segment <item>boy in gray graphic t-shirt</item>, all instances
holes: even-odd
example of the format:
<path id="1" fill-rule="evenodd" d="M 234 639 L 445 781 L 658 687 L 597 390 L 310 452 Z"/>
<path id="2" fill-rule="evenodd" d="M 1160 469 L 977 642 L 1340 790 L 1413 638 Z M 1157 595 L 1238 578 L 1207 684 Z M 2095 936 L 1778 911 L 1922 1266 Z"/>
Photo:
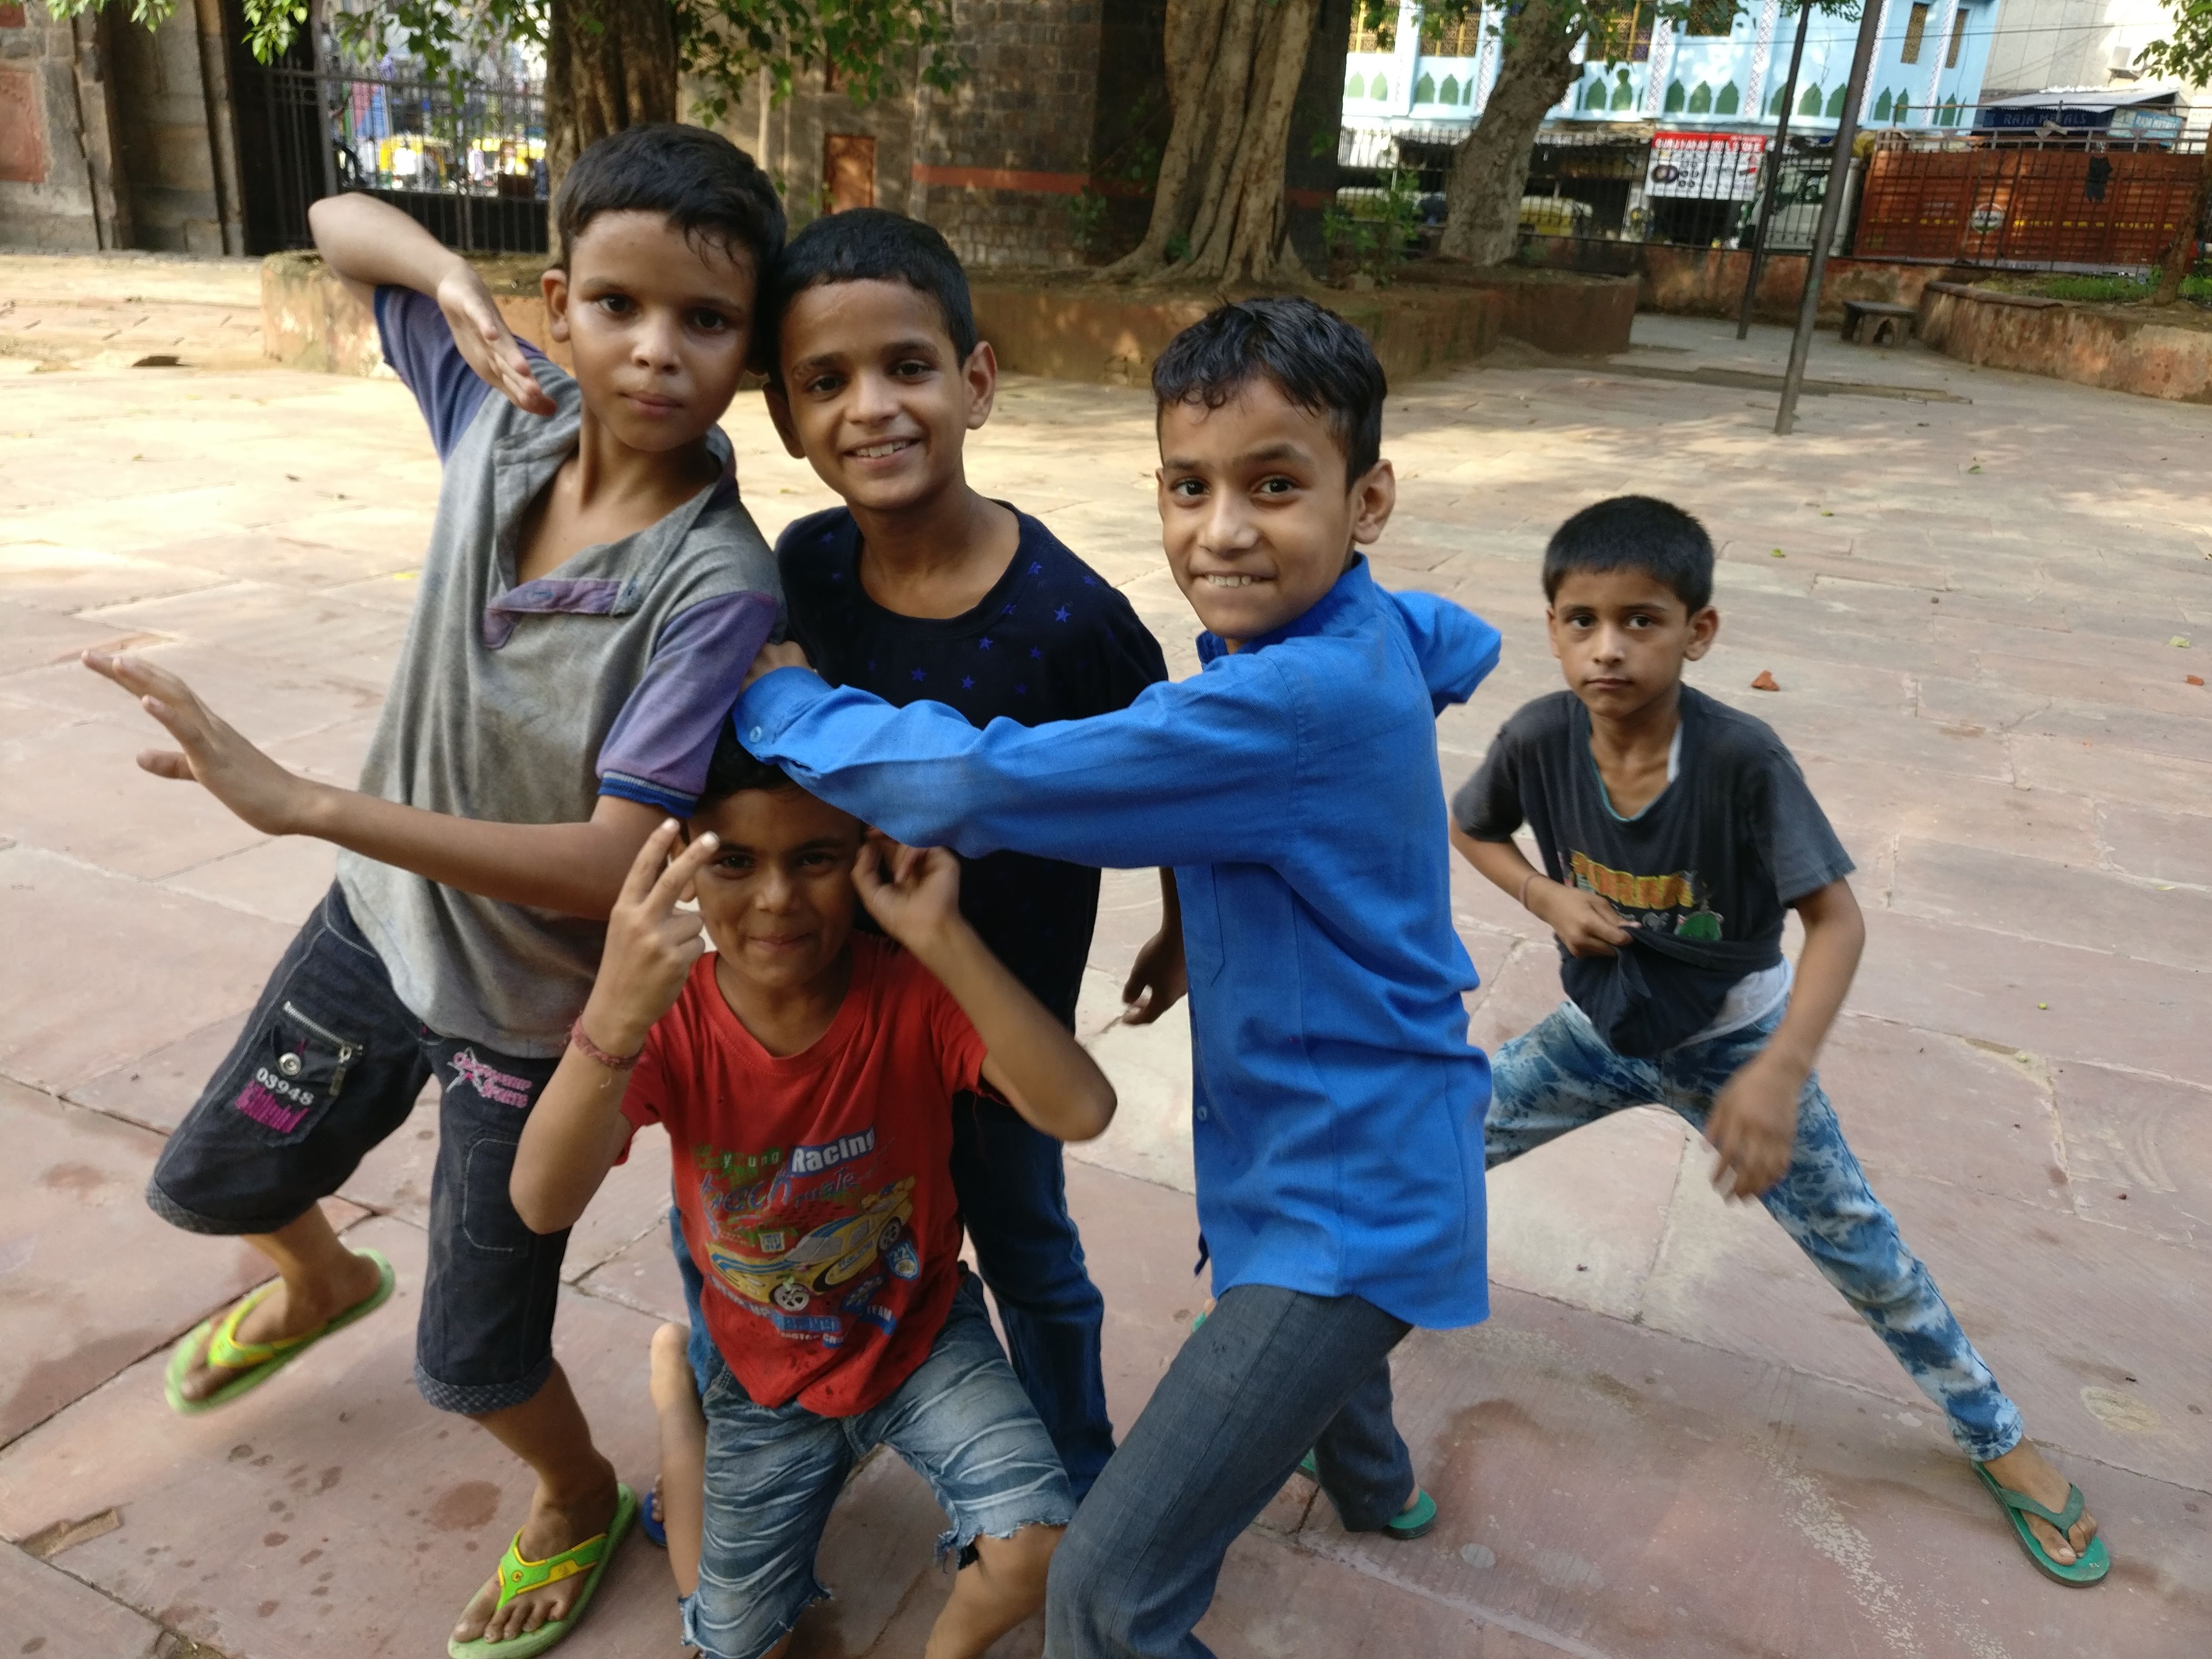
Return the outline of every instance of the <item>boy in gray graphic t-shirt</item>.
<path id="1" fill-rule="evenodd" d="M 171 1357 L 167 1393 L 179 1413 L 204 1413 L 257 1385 L 319 1338 L 371 1310 L 392 1292 L 390 1264 L 340 1243 L 319 1206 L 406 1117 L 430 1076 L 441 1083 L 441 1127 L 416 1354 L 416 1384 L 431 1405 L 477 1418 L 538 1475 L 535 1502 L 495 1576 L 462 1613 L 453 1654 L 535 1652 L 567 1632 L 636 1509 L 592 1437 L 550 1346 L 565 1234 L 539 1238 L 513 1212 L 507 1176 L 526 1116 L 556 1065 L 593 980 L 608 912 L 638 848 L 659 822 L 690 811 L 745 670 L 781 613 L 774 560 L 738 497 L 731 447 L 717 428 L 749 359 L 758 277 L 781 251 L 785 218 L 765 176 L 727 141 L 697 127 L 643 126 L 594 145 L 568 173 L 556 208 L 566 259 L 544 279 L 552 336 L 573 352 L 573 377 L 509 334 L 480 277 L 400 212 L 358 194 L 317 203 L 311 222 L 329 267 L 374 311 L 387 360 L 418 399 L 446 470 L 417 603 L 357 792 L 311 783 L 261 755 L 154 661 L 88 655 L 88 665 L 138 696 L 182 751 L 146 757 L 149 770 L 201 783 L 258 830 L 322 836 L 341 847 L 337 882 L 279 963 L 239 1042 L 166 1147 L 148 1189 L 153 1208 L 188 1231 L 244 1237 L 270 1260 L 281 1279 L 185 1337 Z"/>

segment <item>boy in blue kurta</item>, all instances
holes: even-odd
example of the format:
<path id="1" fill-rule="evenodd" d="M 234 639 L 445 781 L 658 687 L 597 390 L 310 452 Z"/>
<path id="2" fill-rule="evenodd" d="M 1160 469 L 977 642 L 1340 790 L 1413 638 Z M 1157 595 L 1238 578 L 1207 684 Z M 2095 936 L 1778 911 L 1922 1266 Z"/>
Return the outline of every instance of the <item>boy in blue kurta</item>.
<path id="1" fill-rule="evenodd" d="M 1393 470 L 1378 454 L 1385 377 L 1361 334 L 1306 300 L 1261 300 L 1224 307 L 1178 337 L 1156 364 L 1164 542 L 1172 572 L 1202 623 L 1200 676 L 1147 689 L 1124 712 L 1029 728 L 1000 720 L 981 730 L 933 702 L 899 708 L 801 672 L 762 672 L 736 714 L 744 744 L 823 797 L 906 840 L 978 855 L 1005 848 L 1091 866 L 1173 866 L 1181 897 L 1192 1008 L 1198 1210 L 1218 1304 L 1181 1352 L 1075 1519 L 1052 1569 L 1048 1645 L 1054 1656 L 1191 1656 L 1225 1550 L 1312 1449 L 1318 1478 L 1348 1528 L 1413 1534 L 1430 1510 L 1390 1416 L 1389 1352 L 1412 1327 L 1463 1327 L 1487 1315 L 1480 1126 L 1489 1092 L 1487 1060 L 1468 1042 L 1462 998 L 1476 977 L 1451 923 L 1434 714 L 1468 696 L 1498 659 L 1497 631 L 1448 601 L 1378 588 L 1358 549 L 1380 537 L 1395 499 Z M 763 652 L 761 671 L 803 666 L 793 647 Z"/>

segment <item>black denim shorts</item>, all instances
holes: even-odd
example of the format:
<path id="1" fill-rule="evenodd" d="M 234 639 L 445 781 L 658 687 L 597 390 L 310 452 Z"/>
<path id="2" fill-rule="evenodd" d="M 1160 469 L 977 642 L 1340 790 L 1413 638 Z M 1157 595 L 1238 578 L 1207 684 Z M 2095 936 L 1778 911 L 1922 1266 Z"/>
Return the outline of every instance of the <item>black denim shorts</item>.
<path id="1" fill-rule="evenodd" d="M 550 1374 L 550 1337 L 568 1233 L 537 1236 L 523 1224 L 508 1196 L 509 1176 L 522 1126 L 558 1060 L 514 1057 L 431 1031 L 399 1001 L 382 960 L 353 921 L 339 888 L 333 886 L 278 964 L 236 1044 L 165 1146 L 148 1187 L 149 1205 L 173 1224 L 202 1234 L 273 1233 L 341 1188 L 368 1152 L 404 1123 L 429 1078 L 441 1083 L 440 1142 L 433 1180 L 427 1272 L 418 1322 L 416 1382 L 429 1404 L 475 1415 L 525 1403 Z"/>

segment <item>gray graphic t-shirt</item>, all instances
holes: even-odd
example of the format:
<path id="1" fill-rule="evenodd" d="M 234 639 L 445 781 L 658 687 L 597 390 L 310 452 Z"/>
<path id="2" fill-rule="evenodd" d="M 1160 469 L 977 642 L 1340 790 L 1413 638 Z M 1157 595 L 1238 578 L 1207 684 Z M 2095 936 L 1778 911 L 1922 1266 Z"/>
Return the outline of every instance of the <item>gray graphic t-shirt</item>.
<path id="1" fill-rule="evenodd" d="M 558 409 L 550 417 L 520 411 L 469 371 L 434 300 L 404 289 L 379 289 L 374 307 L 387 360 L 417 398 L 446 466 L 437 515 L 408 633 L 359 784 L 364 792 L 443 814 L 519 824 L 585 822 L 604 793 L 683 816 L 695 805 L 720 726 L 736 702 L 744 671 L 781 616 L 775 562 L 738 498 L 727 440 L 712 432 L 725 476 L 653 526 L 617 542 L 585 548 L 550 574 L 518 586 L 513 579 L 523 514 L 575 447 L 582 404 L 574 380 L 533 350 L 531 365 Z M 337 868 L 349 908 L 384 963 L 400 1000 L 433 1030 L 525 1058 L 557 1055 L 596 973 L 605 923 L 479 897 L 349 852 Z"/>

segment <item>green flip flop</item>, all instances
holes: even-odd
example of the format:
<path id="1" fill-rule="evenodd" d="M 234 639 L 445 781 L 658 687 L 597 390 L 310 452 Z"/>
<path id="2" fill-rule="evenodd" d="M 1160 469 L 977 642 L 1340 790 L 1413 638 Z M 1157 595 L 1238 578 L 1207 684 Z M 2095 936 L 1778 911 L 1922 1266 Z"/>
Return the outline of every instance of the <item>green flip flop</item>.
<path id="1" fill-rule="evenodd" d="M 1413 1541 L 1427 1534 L 1434 1527 L 1438 1516 L 1438 1507 L 1425 1489 L 1417 1488 L 1416 1501 L 1410 1508 L 1394 1516 L 1377 1530 L 1395 1541 Z M 1310 1450 L 1300 1462 L 1297 1471 L 1319 1485 L 1318 1469 L 1315 1455 Z"/>
<path id="2" fill-rule="evenodd" d="M 568 1550 L 536 1562 L 526 1560 L 519 1552 L 520 1529 L 500 1561 L 498 1607 L 504 1607 L 523 1593 L 581 1573 L 586 1577 L 568 1616 L 549 1621 L 537 1630 L 496 1643 L 482 1639 L 465 1643 L 448 1638 L 448 1659 L 530 1659 L 563 1641 L 584 1614 L 615 1552 L 639 1513 L 639 1504 L 630 1488 L 618 1483 L 617 1510 L 607 1530 Z"/>
<path id="3" fill-rule="evenodd" d="M 173 1346 L 165 1373 L 165 1391 L 168 1404 L 179 1415 L 197 1415 L 215 1409 L 253 1389 L 319 1341 L 374 1311 L 392 1297 L 397 1284 L 395 1270 L 381 1253 L 370 1248 L 357 1253 L 378 1267 L 379 1287 L 369 1296 L 311 1332 L 263 1344 L 240 1340 L 237 1329 L 247 1314 L 277 1287 L 276 1280 L 255 1290 L 223 1314 L 195 1328 Z M 182 1394 L 182 1381 L 203 1348 L 210 1363 L 241 1372 L 206 1398 L 194 1401 Z"/>
<path id="4" fill-rule="evenodd" d="M 2068 1501 L 2063 1510 L 2054 1512 L 2025 1494 L 2003 1487 L 1979 1462 L 1972 1464 L 1977 1475 L 2001 1506 L 2033 1565 L 2049 1579 L 2074 1587 L 2086 1587 L 2101 1582 L 2110 1571 L 2111 1561 L 2102 1536 L 2093 1538 L 2073 1565 L 2062 1564 L 2051 1556 L 2027 1523 L 2029 1515 L 2043 1519 L 2063 1536 L 2079 1521 L 2086 1504 L 2079 1486 L 2069 1485 Z"/>

